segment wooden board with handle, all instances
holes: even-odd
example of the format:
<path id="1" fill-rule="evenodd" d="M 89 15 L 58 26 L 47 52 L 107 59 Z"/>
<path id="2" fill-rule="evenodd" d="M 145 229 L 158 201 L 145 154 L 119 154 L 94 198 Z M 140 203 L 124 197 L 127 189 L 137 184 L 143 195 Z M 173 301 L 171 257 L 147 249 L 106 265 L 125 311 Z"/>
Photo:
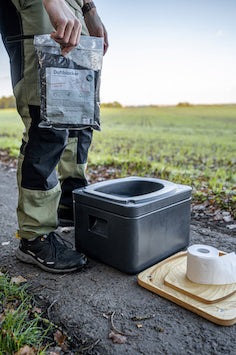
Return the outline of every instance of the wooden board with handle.
<path id="1" fill-rule="evenodd" d="M 184 254 L 183 257 L 178 258 L 173 262 L 172 267 L 166 276 L 164 280 L 165 285 L 173 288 L 185 294 L 202 302 L 207 303 L 215 303 L 225 299 L 232 295 L 236 292 L 236 283 L 223 285 L 211 285 L 199 284 L 192 282 L 186 277 L 187 263 L 187 259 Z"/>
<path id="2" fill-rule="evenodd" d="M 179 290 L 179 284 L 176 280 L 176 275 L 173 277 L 173 269 L 178 265 L 186 263 L 187 252 L 180 252 L 145 270 L 138 275 L 138 283 L 143 287 L 158 294 L 187 309 L 217 324 L 226 326 L 233 325 L 236 321 L 236 299 L 235 284 L 231 284 L 226 293 L 224 292 L 222 286 L 217 286 L 201 285 L 194 290 L 191 287 L 191 295 L 183 290 L 183 284 Z M 171 281 L 171 287 L 167 284 Z M 214 289 L 218 287 L 220 288 L 218 290 Z M 194 293 L 196 297 L 192 297 Z M 175 288 L 176 283 L 177 287 Z"/>

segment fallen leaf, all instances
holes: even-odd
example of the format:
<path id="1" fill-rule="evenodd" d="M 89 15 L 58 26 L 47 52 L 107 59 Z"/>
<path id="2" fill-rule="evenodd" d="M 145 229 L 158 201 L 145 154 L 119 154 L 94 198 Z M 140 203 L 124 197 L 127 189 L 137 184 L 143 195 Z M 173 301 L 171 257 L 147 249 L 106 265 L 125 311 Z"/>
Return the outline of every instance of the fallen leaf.
<path id="1" fill-rule="evenodd" d="M 59 345 L 63 344 L 66 339 L 66 336 L 59 330 L 57 330 L 54 334 L 54 339 Z"/>
<path id="2" fill-rule="evenodd" d="M 5 319 L 5 315 L 6 314 L 2 313 L 0 315 L 0 322 L 3 322 Z"/>
<path id="3" fill-rule="evenodd" d="M 10 241 L 6 241 L 8 242 L 3 242 L 1 243 L 2 245 L 3 246 L 11 244 L 10 243 Z"/>
<path id="4" fill-rule="evenodd" d="M 220 221 L 222 218 L 221 214 L 216 214 L 213 219 L 215 221 Z"/>
<path id="5" fill-rule="evenodd" d="M 59 330 L 57 330 L 54 334 L 54 339 L 62 349 L 64 351 L 68 350 L 67 349 L 67 345 L 65 344 L 66 336 Z"/>
<path id="6" fill-rule="evenodd" d="M 42 313 L 42 310 L 39 308 L 35 306 L 34 306 L 32 310 L 34 312 L 38 313 Z"/>
<path id="7" fill-rule="evenodd" d="M 12 277 L 10 282 L 17 284 L 21 284 L 22 283 L 27 282 L 27 280 L 21 276 L 17 276 L 19 277 Z"/>
<path id="8" fill-rule="evenodd" d="M 227 225 L 227 228 L 231 230 L 236 229 L 236 224 L 229 224 L 231 225 Z"/>
<path id="9" fill-rule="evenodd" d="M 223 220 L 227 223 L 232 221 L 232 219 L 230 215 L 225 215 L 227 216 L 223 216 Z"/>
<path id="10" fill-rule="evenodd" d="M 222 213 L 223 216 L 230 216 L 230 212 L 224 211 Z"/>
<path id="11" fill-rule="evenodd" d="M 92 278 L 91 279 L 92 281 L 97 282 L 100 280 Z"/>
<path id="12" fill-rule="evenodd" d="M 35 355 L 37 352 L 35 348 L 31 348 L 27 345 L 26 345 L 17 352 L 12 355 Z"/>
<path id="13" fill-rule="evenodd" d="M 137 325 L 136 323 L 137 328 L 142 328 L 142 324 L 138 323 Z"/>
<path id="14" fill-rule="evenodd" d="M 127 339 L 127 337 L 113 332 L 114 331 L 110 331 L 109 336 L 110 340 L 111 338 L 114 344 L 115 343 L 121 344 L 126 343 Z"/>
<path id="15" fill-rule="evenodd" d="M 16 313 L 16 310 L 13 308 L 11 308 L 7 307 L 9 308 L 4 308 L 4 313 L 7 314 L 7 313 L 12 314 Z"/>
<path id="16" fill-rule="evenodd" d="M 203 204 L 198 204 L 200 205 L 196 205 L 193 207 L 193 211 L 194 210 L 202 211 L 205 210 L 206 206 Z"/>

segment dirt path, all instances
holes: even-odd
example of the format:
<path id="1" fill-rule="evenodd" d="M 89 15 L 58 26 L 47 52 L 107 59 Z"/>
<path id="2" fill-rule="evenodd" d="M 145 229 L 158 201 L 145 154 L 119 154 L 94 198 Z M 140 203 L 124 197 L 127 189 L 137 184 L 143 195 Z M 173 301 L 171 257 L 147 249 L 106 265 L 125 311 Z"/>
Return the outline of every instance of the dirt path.
<path id="1" fill-rule="evenodd" d="M 0 267 L 17 276 L 22 274 L 32 285 L 32 289 L 40 293 L 41 297 L 47 304 L 47 312 L 50 320 L 67 328 L 68 332 L 80 345 L 80 349 L 84 349 L 90 345 L 94 345 L 88 350 L 84 350 L 82 354 L 128 354 L 132 355 L 143 354 L 231 354 L 235 354 L 236 344 L 236 325 L 229 327 L 218 326 L 178 306 L 173 303 L 138 286 L 137 277 L 124 274 L 110 267 L 92 260 L 84 271 L 67 275 L 55 275 L 41 271 L 33 266 L 23 264 L 16 260 L 14 252 L 18 242 L 14 237 L 17 226 L 15 209 L 17 197 L 15 170 L 0 166 L 0 225 L 1 229 L 0 238 Z M 199 243 L 205 243 L 226 251 L 236 250 L 236 238 L 233 234 L 219 232 L 196 224 L 191 226 L 191 239 L 190 244 Z M 137 337 L 128 337 L 126 344 L 114 344 L 108 337 L 111 327 L 110 317 L 105 316 L 115 311 L 114 320 L 115 327 L 127 333 L 139 334 Z M 156 315 L 152 318 L 140 321 L 132 321 L 131 317 L 142 317 Z M 73 230 L 69 233 L 63 233 L 65 238 L 73 239 Z M 143 328 L 137 328 L 137 323 L 141 323 Z"/>

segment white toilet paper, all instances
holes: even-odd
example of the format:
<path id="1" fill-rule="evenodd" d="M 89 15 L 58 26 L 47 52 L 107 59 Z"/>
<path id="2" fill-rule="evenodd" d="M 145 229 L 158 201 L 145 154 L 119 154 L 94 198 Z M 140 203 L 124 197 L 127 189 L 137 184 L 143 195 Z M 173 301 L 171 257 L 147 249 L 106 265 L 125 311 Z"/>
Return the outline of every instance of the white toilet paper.
<path id="1" fill-rule="evenodd" d="M 187 254 L 187 276 L 190 281 L 201 284 L 216 285 L 221 285 L 225 284 L 236 283 L 236 256 L 234 252 L 221 256 L 216 248 L 210 246 L 199 244 L 189 246 Z"/>

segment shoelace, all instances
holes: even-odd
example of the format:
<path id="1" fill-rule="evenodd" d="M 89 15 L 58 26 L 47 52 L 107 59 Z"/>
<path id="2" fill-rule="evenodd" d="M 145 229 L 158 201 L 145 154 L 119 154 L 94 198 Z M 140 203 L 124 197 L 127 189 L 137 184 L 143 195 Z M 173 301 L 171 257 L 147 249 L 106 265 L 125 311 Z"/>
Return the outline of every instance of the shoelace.
<path id="1" fill-rule="evenodd" d="M 48 235 L 47 240 L 51 246 L 51 249 L 53 253 L 53 254 L 55 258 L 57 254 L 60 255 L 60 253 L 64 252 L 65 250 L 66 248 L 67 250 L 69 245 L 71 248 L 71 250 L 73 246 L 71 242 L 67 241 L 64 240 L 59 234 L 55 232 L 52 232 Z M 59 239 L 62 243 L 61 243 L 57 240 Z"/>

